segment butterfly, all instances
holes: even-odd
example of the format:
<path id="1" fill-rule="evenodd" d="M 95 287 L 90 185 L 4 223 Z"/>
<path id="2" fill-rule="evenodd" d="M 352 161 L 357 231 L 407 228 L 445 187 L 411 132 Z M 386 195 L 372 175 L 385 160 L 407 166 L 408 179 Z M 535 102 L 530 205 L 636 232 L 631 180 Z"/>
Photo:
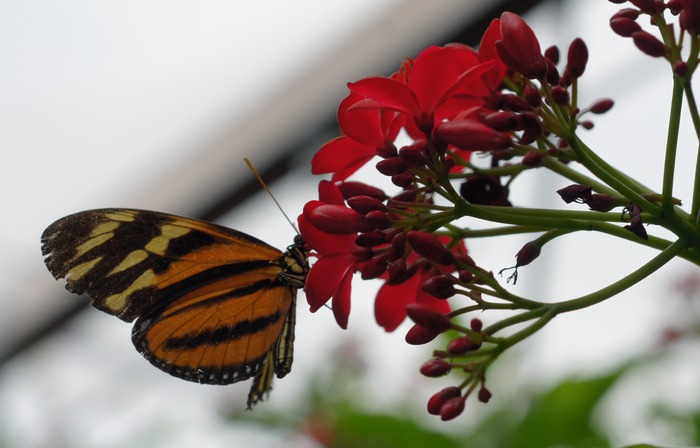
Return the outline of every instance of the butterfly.
<path id="1" fill-rule="evenodd" d="M 88 295 L 94 307 L 128 322 L 136 321 L 132 331 L 132 341 L 138 351 L 156 367 L 178 378 L 199 383 L 226 385 L 254 377 L 247 401 L 249 409 L 270 392 L 273 374 L 280 379 L 290 372 L 293 356 L 296 291 L 303 286 L 309 269 L 304 244 L 300 236 L 283 252 L 249 235 L 207 222 L 153 211 L 114 208 L 84 211 L 64 217 L 50 225 L 42 235 L 42 249 L 47 267 L 56 279 L 65 278 L 69 292 Z"/>

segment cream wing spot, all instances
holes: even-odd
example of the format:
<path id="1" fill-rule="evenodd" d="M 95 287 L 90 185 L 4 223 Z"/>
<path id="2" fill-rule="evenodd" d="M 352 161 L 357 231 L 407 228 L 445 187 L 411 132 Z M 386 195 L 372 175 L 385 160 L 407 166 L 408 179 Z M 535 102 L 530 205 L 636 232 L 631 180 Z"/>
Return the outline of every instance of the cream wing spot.
<path id="1" fill-rule="evenodd" d="M 191 229 L 184 227 L 166 224 L 161 227 L 161 235 L 153 238 L 146 244 L 145 249 L 149 252 L 162 256 L 166 254 L 170 241 L 171 240 L 185 235 L 191 231 Z"/>
<path id="2" fill-rule="evenodd" d="M 77 246 L 76 249 L 76 258 L 81 256 L 91 250 L 107 241 L 113 237 L 115 233 L 111 232 L 109 233 L 104 233 L 100 235 L 94 237 Z"/>
<path id="3" fill-rule="evenodd" d="M 104 234 L 111 233 L 122 224 L 119 222 L 112 221 L 110 222 L 105 222 L 98 225 L 90 232 L 90 237 L 95 237 Z"/>
<path id="4" fill-rule="evenodd" d="M 114 294 L 104 299 L 104 305 L 108 308 L 116 313 L 125 309 L 128 303 L 129 296 L 136 291 L 151 286 L 155 283 L 156 275 L 152 269 L 149 269 L 136 279 L 130 286 L 120 293 Z"/>
<path id="5" fill-rule="evenodd" d="M 122 211 L 117 211 L 105 214 L 105 217 L 110 220 L 114 221 L 129 222 L 133 222 L 135 219 L 135 214 L 132 212 L 124 210 L 120 210 Z"/>
<path id="6" fill-rule="evenodd" d="M 75 266 L 68 271 L 65 276 L 66 281 L 74 282 L 79 280 L 82 276 L 89 272 L 103 257 L 98 257 L 94 259 L 80 264 Z"/>
<path id="7" fill-rule="evenodd" d="M 117 266 L 113 268 L 111 272 L 106 275 L 110 276 L 125 270 L 138 264 L 145 260 L 148 256 L 148 252 L 142 249 L 138 249 L 133 251 L 126 256 Z"/>

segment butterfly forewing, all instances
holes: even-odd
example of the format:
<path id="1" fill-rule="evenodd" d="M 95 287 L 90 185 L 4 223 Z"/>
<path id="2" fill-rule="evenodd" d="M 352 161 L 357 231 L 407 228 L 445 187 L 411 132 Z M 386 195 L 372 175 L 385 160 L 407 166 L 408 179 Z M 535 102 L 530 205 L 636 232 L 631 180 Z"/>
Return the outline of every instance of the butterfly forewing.
<path id="1" fill-rule="evenodd" d="M 295 290 L 302 286 L 308 268 L 302 242 L 296 242 L 285 254 L 261 241 L 242 233 L 206 222 L 157 212 L 123 209 L 102 209 L 83 212 L 68 216 L 49 226 L 42 236 L 43 250 L 48 268 L 56 278 L 66 278 L 68 291 L 90 296 L 95 307 L 129 322 L 138 318 L 131 337 L 138 350 L 157 367 L 173 375 L 187 380 L 213 384 L 227 384 L 256 376 L 248 401 L 255 403 L 270 389 L 272 368 L 279 378 L 291 369 Z"/>

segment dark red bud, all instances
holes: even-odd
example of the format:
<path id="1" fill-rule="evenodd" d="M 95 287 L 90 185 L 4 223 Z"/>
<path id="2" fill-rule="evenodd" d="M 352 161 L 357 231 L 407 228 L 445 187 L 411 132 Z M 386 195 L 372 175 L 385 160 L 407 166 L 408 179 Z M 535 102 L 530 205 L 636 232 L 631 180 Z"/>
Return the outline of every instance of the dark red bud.
<path id="1" fill-rule="evenodd" d="M 534 108 L 538 108 L 541 104 L 542 100 L 540 91 L 536 87 L 531 84 L 527 84 L 524 89 L 524 98 L 528 104 Z"/>
<path id="2" fill-rule="evenodd" d="M 627 0 L 631 3 L 638 8 L 643 12 L 650 15 L 653 15 L 659 12 L 655 0 Z"/>
<path id="3" fill-rule="evenodd" d="M 525 155 L 522 160 L 522 164 L 526 166 L 538 166 L 541 162 L 543 158 L 548 154 L 538 150 L 532 150 L 528 151 Z"/>
<path id="4" fill-rule="evenodd" d="M 473 331 L 477 332 L 481 332 L 483 328 L 483 323 L 480 319 L 476 318 L 473 318 L 470 322 L 470 327 Z"/>
<path id="5" fill-rule="evenodd" d="M 597 114 L 602 114 L 608 111 L 613 107 L 614 103 L 613 99 L 609 99 L 601 99 L 596 101 L 591 105 L 589 109 L 592 113 Z"/>
<path id="6" fill-rule="evenodd" d="M 436 358 L 428 361 L 421 366 L 420 371 L 421 374 L 427 377 L 431 377 L 433 378 L 443 376 L 450 372 L 451 368 L 450 364 L 443 360 L 438 358 Z"/>
<path id="7" fill-rule="evenodd" d="M 409 318 L 419 325 L 439 332 L 443 332 L 451 328 L 452 324 L 448 315 L 439 312 L 427 305 L 420 303 L 411 303 L 406 306 L 406 312 Z"/>
<path id="8" fill-rule="evenodd" d="M 356 262 L 362 262 L 370 260 L 374 256 L 374 252 L 371 248 L 367 247 L 363 247 L 355 246 L 351 251 L 353 255 Z"/>
<path id="9" fill-rule="evenodd" d="M 594 125 L 594 124 L 592 121 L 588 120 L 583 120 L 585 121 L 581 121 L 580 124 L 584 129 L 589 130 L 593 129 Z"/>
<path id="10" fill-rule="evenodd" d="M 334 234 L 350 234 L 367 231 L 372 228 L 362 215 L 351 209 L 341 205 L 329 204 L 325 204 L 315 208 L 309 213 L 306 216 L 310 223 L 319 229 L 327 233 Z"/>
<path id="11" fill-rule="evenodd" d="M 393 261 L 388 264 L 387 271 L 389 276 L 388 281 L 389 284 L 396 284 L 400 283 L 406 279 L 407 267 L 405 260 L 406 259 L 400 258 Z"/>
<path id="12" fill-rule="evenodd" d="M 553 62 L 547 59 L 547 71 L 546 80 L 548 84 L 553 86 L 560 84 L 561 77 L 559 71 Z"/>
<path id="13" fill-rule="evenodd" d="M 488 115 L 483 119 L 483 123 L 488 126 L 499 131 L 506 131 L 515 130 L 518 125 L 518 116 L 515 112 L 499 111 L 500 112 L 495 112 Z"/>
<path id="14" fill-rule="evenodd" d="M 516 255 L 516 266 L 518 267 L 527 265 L 536 259 L 540 255 L 541 251 L 541 246 L 532 241 L 525 244 Z"/>
<path id="15" fill-rule="evenodd" d="M 557 46 L 550 46 L 545 50 L 544 54 L 545 58 L 549 59 L 555 65 L 559 63 L 560 55 L 560 54 L 559 50 Z"/>
<path id="16" fill-rule="evenodd" d="M 664 57 L 666 54 L 666 47 L 661 41 L 651 34 L 645 31 L 640 31 L 633 33 L 632 37 L 635 44 L 643 53 L 653 57 Z"/>
<path id="17" fill-rule="evenodd" d="M 408 168 L 407 164 L 404 161 L 397 157 L 389 158 L 378 162 L 376 165 L 377 170 L 382 174 L 388 176 L 399 174 L 405 172 Z"/>
<path id="18" fill-rule="evenodd" d="M 403 257 L 406 251 L 406 241 L 407 237 L 405 232 L 401 232 L 390 239 L 391 243 L 390 259 L 393 260 Z"/>
<path id="19" fill-rule="evenodd" d="M 459 252 L 455 254 L 455 256 L 458 262 L 462 263 L 469 266 L 476 267 L 476 264 L 474 260 L 468 254 L 460 252 Z"/>
<path id="20" fill-rule="evenodd" d="M 448 275 L 436 275 L 428 279 L 423 283 L 422 288 L 424 291 L 439 299 L 446 299 L 455 295 L 457 291 L 454 286 L 454 278 Z"/>
<path id="21" fill-rule="evenodd" d="M 398 153 L 396 148 L 392 141 L 385 141 L 385 145 L 382 147 L 377 147 L 376 151 L 379 156 L 383 158 L 387 158 L 396 157 Z"/>
<path id="22" fill-rule="evenodd" d="M 387 195 L 380 189 L 361 182 L 349 181 L 351 182 L 344 182 L 339 184 L 338 187 L 345 200 L 355 196 L 367 196 L 372 197 L 380 201 L 383 201 L 387 199 Z"/>
<path id="23" fill-rule="evenodd" d="M 477 151 L 486 151 L 491 150 L 504 149 L 510 146 L 511 140 L 508 135 L 497 131 L 477 121 L 469 119 L 449 121 L 440 125 L 436 130 L 438 136 L 443 140 L 448 143 L 463 149 Z"/>
<path id="24" fill-rule="evenodd" d="M 679 17 L 679 23 L 682 29 L 686 30 L 691 35 L 697 37 L 700 32 L 700 3 L 696 0 L 684 0 L 682 3 L 682 10 Z"/>
<path id="25" fill-rule="evenodd" d="M 472 340 L 467 336 L 461 336 L 454 339 L 449 342 L 447 347 L 447 351 L 451 354 L 457 355 L 462 354 L 470 350 L 472 346 Z"/>
<path id="26" fill-rule="evenodd" d="M 418 191 L 414 189 L 415 190 L 407 190 L 400 193 L 389 199 L 388 203 L 390 206 L 394 202 L 415 202 L 417 197 Z"/>
<path id="27" fill-rule="evenodd" d="M 552 99 L 555 104 L 562 105 L 567 105 L 570 99 L 568 91 L 564 88 L 559 86 L 552 87 Z"/>
<path id="28" fill-rule="evenodd" d="M 529 111 L 533 109 L 532 108 L 529 103 L 522 98 L 516 95 L 510 94 L 502 94 L 499 98 L 504 107 L 512 111 L 517 112 Z"/>
<path id="29" fill-rule="evenodd" d="M 642 30 L 641 26 L 634 20 L 629 18 L 623 17 L 612 17 L 609 23 L 612 30 L 617 34 L 623 37 L 631 37 L 634 33 Z"/>
<path id="30" fill-rule="evenodd" d="M 361 270 L 361 278 L 364 280 L 377 278 L 383 274 L 386 270 L 388 263 L 388 254 L 383 254 L 373 258 L 365 263 Z"/>
<path id="31" fill-rule="evenodd" d="M 379 210 L 384 212 L 386 209 L 386 205 L 382 202 L 373 197 L 367 196 L 355 196 L 347 199 L 348 206 L 359 213 L 364 215 L 371 211 Z"/>
<path id="32" fill-rule="evenodd" d="M 633 8 L 623 8 L 616 12 L 611 18 L 627 18 L 632 20 L 636 20 L 639 16 L 641 12 L 637 9 Z"/>
<path id="33" fill-rule="evenodd" d="M 442 421 L 446 421 L 451 420 L 457 417 L 464 411 L 465 407 L 465 401 L 462 397 L 458 397 L 447 400 L 440 410 L 440 416 Z"/>
<path id="34" fill-rule="evenodd" d="M 436 393 L 428 400 L 427 409 L 430 415 L 440 415 L 440 409 L 445 403 L 449 399 L 461 397 L 461 389 L 455 386 L 451 386 L 444 389 Z"/>
<path id="35" fill-rule="evenodd" d="M 410 328 L 405 337 L 406 342 L 411 345 L 423 345 L 428 343 L 434 340 L 441 332 L 417 324 Z"/>
<path id="36" fill-rule="evenodd" d="M 410 187 L 413 183 L 414 179 L 414 175 L 410 171 L 406 171 L 403 173 L 391 176 L 391 180 L 393 184 L 399 187 L 404 188 Z"/>
<path id="37" fill-rule="evenodd" d="M 468 283 L 472 281 L 474 277 L 473 273 L 467 270 L 460 270 L 458 274 L 459 280 L 464 283 Z"/>
<path id="38" fill-rule="evenodd" d="M 506 65 L 513 70 L 520 73 L 524 76 L 531 79 L 540 79 L 546 74 L 546 65 L 542 56 L 539 42 L 534 32 L 520 16 L 509 12 L 504 12 L 501 16 L 501 28 L 502 40 L 496 42 L 496 49 L 499 56 Z"/>
<path id="39" fill-rule="evenodd" d="M 683 2 L 686 0 L 669 0 L 666 4 L 667 7 L 671 13 L 671 14 L 676 15 L 680 14 L 683 8 Z"/>
<path id="40" fill-rule="evenodd" d="M 425 157 L 425 153 L 426 141 L 419 140 L 410 145 L 402 147 L 399 151 L 399 156 L 410 168 L 414 168 L 419 167 L 424 165 L 426 160 Z"/>
<path id="41" fill-rule="evenodd" d="M 437 236 L 425 231 L 409 231 L 407 235 L 407 239 L 412 248 L 420 255 L 427 259 L 442 265 L 449 265 L 455 263 L 455 258 L 453 252 L 445 247 Z"/>
<path id="42" fill-rule="evenodd" d="M 492 397 L 492 393 L 485 387 L 481 387 L 478 393 L 478 400 L 483 403 L 488 403 Z"/>
<path id="43" fill-rule="evenodd" d="M 685 76 L 687 74 L 688 70 L 688 66 L 686 62 L 684 61 L 676 61 L 674 64 L 673 69 L 675 74 L 681 77 Z"/>
<path id="44" fill-rule="evenodd" d="M 567 69 L 573 78 L 577 78 L 581 77 L 585 70 L 588 59 L 588 51 L 585 42 L 580 38 L 576 38 L 571 43 L 568 51 L 567 62 Z"/>
<path id="45" fill-rule="evenodd" d="M 543 132 L 542 125 L 539 118 L 536 114 L 530 112 L 526 112 L 519 115 L 518 119 L 519 123 L 519 127 L 527 133 L 536 138 L 542 135 Z"/>
<path id="46" fill-rule="evenodd" d="M 384 230 L 391 227 L 392 221 L 391 217 L 386 212 L 378 210 L 374 210 L 366 214 L 365 217 L 366 221 L 376 229 Z"/>
<path id="47" fill-rule="evenodd" d="M 358 235 L 355 241 L 355 244 L 361 247 L 367 247 L 371 248 L 382 244 L 386 242 L 386 238 L 384 233 L 378 230 L 374 230 L 369 232 L 364 232 Z"/>

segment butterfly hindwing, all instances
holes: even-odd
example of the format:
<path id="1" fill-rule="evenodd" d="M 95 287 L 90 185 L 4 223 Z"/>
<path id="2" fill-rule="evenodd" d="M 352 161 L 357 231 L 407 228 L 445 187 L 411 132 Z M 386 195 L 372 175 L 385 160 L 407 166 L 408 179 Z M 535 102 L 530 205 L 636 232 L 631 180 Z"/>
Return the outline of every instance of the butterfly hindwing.
<path id="1" fill-rule="evenodd" d="M 42 236 L 42 248 L 47 266 L 55 278 L 66 278 L 68 291 L 90 296 L 94 307 L 127 321 L 137 319 L 131 336 L 135 346 L 153 364 L 172 375 L 191 381 L 213 384 L 227 384 L 256 376 L 249 398 L 249 404 L 259 401 L 270 389 L 272 371 L 280 378 L 291 368 L 296 289 L 302 286 L 308 268 L 302 242 L 297 242 L 284 253 L 248 235 L 207 222 L 155 212 L 125 209 L 102 209 L 82 212 L 65 217 L 48 227 Z"/>

